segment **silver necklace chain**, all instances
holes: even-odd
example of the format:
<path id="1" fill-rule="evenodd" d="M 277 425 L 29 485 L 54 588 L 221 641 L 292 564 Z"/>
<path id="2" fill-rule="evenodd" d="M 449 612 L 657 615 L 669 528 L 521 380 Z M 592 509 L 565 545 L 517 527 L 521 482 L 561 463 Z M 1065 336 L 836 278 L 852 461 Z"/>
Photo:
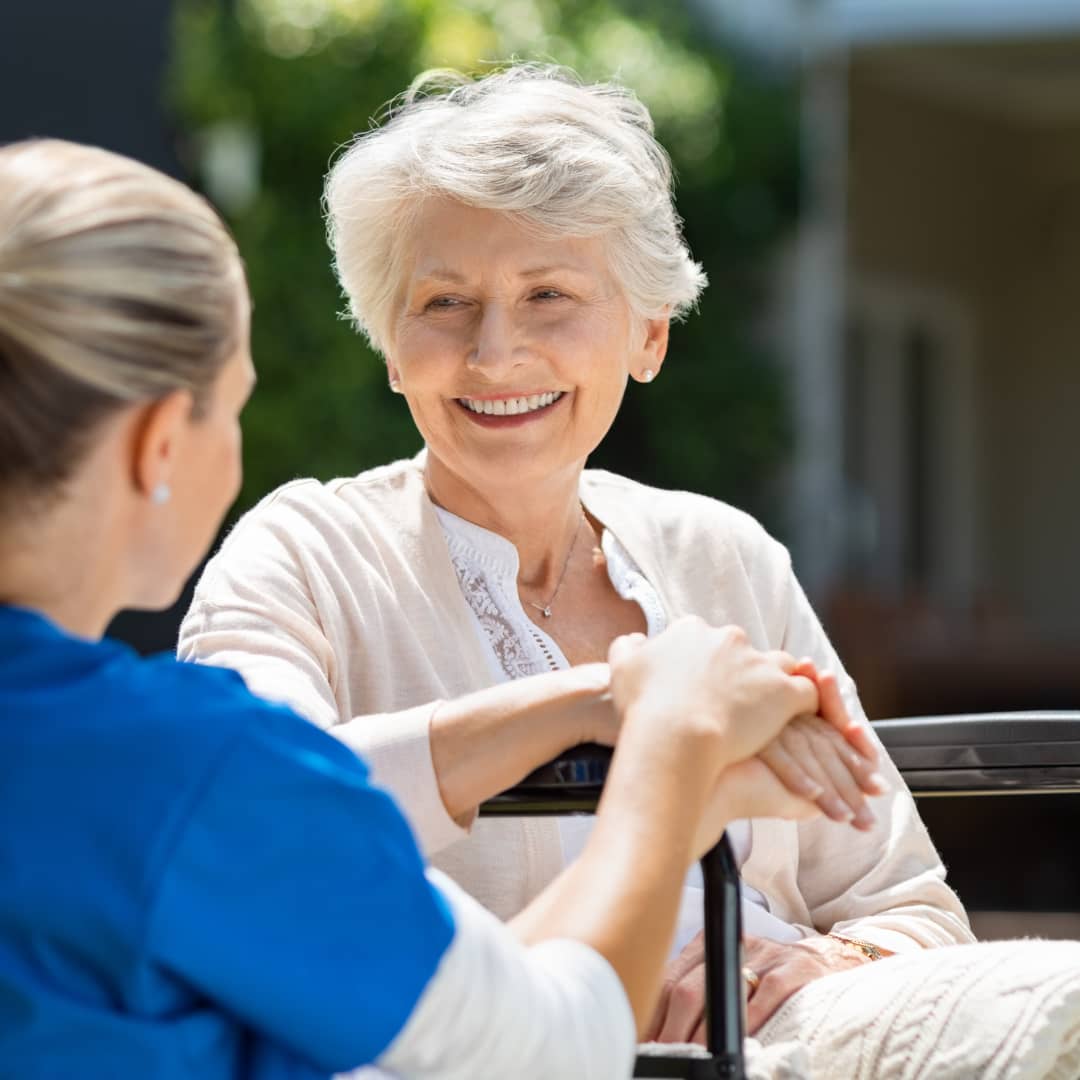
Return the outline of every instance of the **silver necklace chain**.
<path id="1" fill-rule="evenodd" d="M 539 611 L 546 618 L 550 618 L 552 614 L 552 606 L 560 590 L 567 573 L 581 530 L 581 525 L 585 520 L 584 512 L 579 505 L 580 515 L 573 539 L 556 586 L 551 596 L 545 604 L 541 604 L 526 599 L 526 603 L 531 607 Z"/>

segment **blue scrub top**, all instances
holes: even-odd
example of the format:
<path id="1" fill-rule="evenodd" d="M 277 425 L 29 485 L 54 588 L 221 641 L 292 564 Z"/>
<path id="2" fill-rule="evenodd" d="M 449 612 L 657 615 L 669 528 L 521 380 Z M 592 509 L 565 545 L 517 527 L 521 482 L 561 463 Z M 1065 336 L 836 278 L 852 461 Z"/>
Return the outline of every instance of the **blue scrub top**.
<path id="1" fill-rule="evenodd" d="M 452 919 L 438 892 L 428 884 L 414 838 L 391 797 L 370 784 L 366 767 L 347 748 L 288 711 L 254 698 L 236 673 L 159 658 L 144 660 L 115 641 L 81 641 L 31 611 L 0 605 L 0 1079 L 149 1080 L 322 1077 L 374 1061 L 399 1032 L 453 937 Z"/>

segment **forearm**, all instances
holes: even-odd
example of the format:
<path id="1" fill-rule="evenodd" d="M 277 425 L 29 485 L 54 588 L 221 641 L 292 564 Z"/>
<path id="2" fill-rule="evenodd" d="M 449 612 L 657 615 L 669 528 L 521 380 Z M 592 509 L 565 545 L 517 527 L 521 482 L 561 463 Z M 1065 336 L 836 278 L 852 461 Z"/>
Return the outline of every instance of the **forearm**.
<path id="1" fill-rule="evenodd" d="M 634 1053 L 634 1029 L 626 997 L 610 965 L 594 951 L 575 941 L 554 940 L 526 950 L 508 929 L 441 874 L 428 872 L 454 913 L 455 938 L 402 1031 L 379 1060 L 379 1065 L 401 1075 L 442 1080 L 469 1080 L 477 1076 L 513 1076 L 519 1080 L 546 1080 L 572 1076 L 584 1080 L 608 1080 L 629 1075 Z"/>
<path id="2" fill-rule="evenodd" d="M 566 749 L 588 739 L 608 721 L 612 711 L 608 696 L 609 674 L 607 664 L 591 664 L 495 686 L 439 705 L 430 724 L 431 755 L 442 798 L 448 813 L 456 819 L 470 815 L 482 801 L 518 783 L 525 775 Z"/>
<path id="3" fill-rule="evenodd" d="M 620 745 L 606 785 L 595 828 L 581 857 L 512 922 L 513 930 L 527 943 L 566 936 L 585 942 L 605 957 L 620 977 L 641 1033 L 652 1016 L 675 925 L 685 871 L 695 856 L 709 783 L 704 767 L 685 754 L 678 763 L 652 759 Z M 719 832 L 716 810 L 710 810 L 709 816 Z"/>

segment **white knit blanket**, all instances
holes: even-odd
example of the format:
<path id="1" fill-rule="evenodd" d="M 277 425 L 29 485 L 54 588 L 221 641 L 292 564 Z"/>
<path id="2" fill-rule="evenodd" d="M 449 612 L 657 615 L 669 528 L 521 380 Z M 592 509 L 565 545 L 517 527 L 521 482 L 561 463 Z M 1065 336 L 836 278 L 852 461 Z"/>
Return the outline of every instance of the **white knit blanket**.
<path id="1" fill-rule="evenodd" d="M 1080 1076 L 1080 942 L 1019 940 L 940 948 L 887 959 L 813 982 L 791 998 L 757 1033 L 766 1053 L 783 1051 L 773 1066 L 772 1080 L 792 1080 L 797 1076 L 851 1080 L 1010 1080 L 1024 1078 L 1075 1080 Z M 762 1055 L 748 1046 L 748 1067 Z M 757 1078 L 760 1069 L 747 1068 Z"/>

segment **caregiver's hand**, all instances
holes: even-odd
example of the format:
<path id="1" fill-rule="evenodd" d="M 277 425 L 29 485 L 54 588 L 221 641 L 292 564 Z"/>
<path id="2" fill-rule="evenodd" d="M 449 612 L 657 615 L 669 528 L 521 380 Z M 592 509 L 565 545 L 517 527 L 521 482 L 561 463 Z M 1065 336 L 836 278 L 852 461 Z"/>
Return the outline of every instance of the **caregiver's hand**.
<path id="1" fill-rule="evenodd" d="M 663 634 L 646 643 L 643 635 L 630 635 L 613 642 L 610 652 L 612 700 L 624 719 L 618 747 L 623 748 L 630 733 L 654 743 L 654 750 L 664 756 L 691 746 L 714 768 L 713 779 L 727 766 L 749 758 L 773 740 L 795 716 L 819 710 L 818 690 L 812 679 L 794 673 L 798 662 L 782 652 L 762 653 L 753 647 L 741 627 L 713 628 L 694 616 L 678 620 Z"/>
<path id="2" fill-rule="evenodd" d="M 816 683 L 822 696 L 820 702 L 819 715 L 825 720 L 863 757 L 869 761 L 877 762 L 878 750 L 867 726 L 849 714 L 840 691 L 838 682 L 834 674 L 825 669 L 819 672 L 811 658 L 803 658 L 796 663 L 793 673 L 809 678 Z"/>
<path id="3" fill-rule="evenodd" d="M 675 623 L 663 635 L 646 643 L 641 634 L 618 640 L 611 648 L 612 693 L 616 708 L 626 716 L 615 760 L 640 762 L 648 773 L 664 772 L 681 778 L 680 796 L 686 805 L 697 808 L 689 853 L 696 859 L 713 846 L 729 822 L 745 816 L 764 815 L 801 819 L 814 816 L 819 810 L 803 794 L 787 789 L 764 763 L 748 759 L 795 718 L 820 707 L 816 684 L 804 675 L 795 675 L 796 660 L 781 652 L 758 652 L 739 627 L 712 628 L 692 617 Z"/>

